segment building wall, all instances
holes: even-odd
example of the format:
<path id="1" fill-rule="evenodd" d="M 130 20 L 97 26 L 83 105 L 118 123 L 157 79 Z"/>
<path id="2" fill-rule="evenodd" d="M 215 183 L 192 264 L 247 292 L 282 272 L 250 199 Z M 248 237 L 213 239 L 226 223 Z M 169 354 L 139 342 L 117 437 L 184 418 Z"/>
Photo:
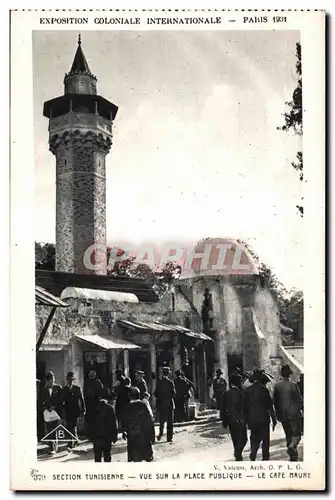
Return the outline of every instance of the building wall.
<path id="1" fill-rule="evenodd" d="M 58 384 L 63 385 L 66 383 L 65 360 L 65 351 L 40 351 L 38 354 L 38 362 L 45 362 L 46 373 L 51 370 L 55 376 L 55 383 Z"/>
<path id="2" fill-rule="evenodd" d="M 243 365 L 245 370 L 252 370 L 256 368 L 266 368 L 277 374 L 278 366 L 281 362 L 278 348 L 281 344 L 281 340 L 278 307 L 270 291 L 265 288 L 261 288 L 256 276 L 248 275 L 235 276 L 205 276 L 182 280 L 183 285 L 191 296 L 194 304 L 200 315 L 204 298 L 205 288 L 209 289 L 212 297 L 213 309 L 213 325 L 216 344 L 216 365 L 221 367 L 225 374 L 228 375 L 228 357 L 233 355 L 243 358 Z"/>

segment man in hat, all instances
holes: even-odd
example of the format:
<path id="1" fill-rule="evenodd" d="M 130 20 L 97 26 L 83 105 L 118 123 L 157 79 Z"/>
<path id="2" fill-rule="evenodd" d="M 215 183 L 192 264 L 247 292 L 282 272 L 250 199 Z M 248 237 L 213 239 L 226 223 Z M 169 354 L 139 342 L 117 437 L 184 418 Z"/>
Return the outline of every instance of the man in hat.
<path id="1" fill-rule="evenodd" d="M 227 389 L 227 383 L 223 376 L 223 372 L 220 367 L 216 371 L 216 376 L 213 381 L 213 396 L 216 401 L 216 406 L 217 408 L 220 412 L 220 417 L 222 417 L 221 412 L 222 408 L 223 396 L 225 392 Z"/>
<path id="2" fill-rule="evenodd" d="M 304 397 L 304 374 L 302 373 L 300 373 L 299 380 L 297 383 L 298 388 L 302 397 L 302 401 Z"/>
<path id="3" fill-rule="evenodd" d="M 286 436 L 287 452 L 290 458 L 290 461 L 298 461 L 298 452 L 297 448 L 301 439 L 302 431 L 302 399 L 298 386 L 289 380 L 292 371 L 289 365 L 283 365 L 281 369 L 282 380 L 276 383 L 274 389 L 274 404 L 278 420 L 281 422 Z"/>
<path id="4" fill-rule="evenodd" d="M 188 409 L 188 401 L 190 397 L 190 391 L 193 385 L 190 381 L 186 379 L 182 371 L 177 369 L 175 373 L 176 377 L 174 382 L 176 394 L 175 401 L 175 422 L 183 422 L 187 419 Z"/>
<path id="5" fill-rule="evenodd" d="M 109 404 L 107 400 L 109 391 L 103 388 L 99 395 L 99 401 L 95 409 L 92 419 L 91 439 L 92 439 L 94 450 L 94 456 L 95 462 L 101 462 L 103 457 L 104 462 L 111 462 L 111 445 L 117 441 L 117 426 L 115 412 L 113 406 Z"/>
<path id="6" fill-rule="evenodd" d="M 157 437 L 157 441 L 161 439 L 164 433 L 165 421 L 167 424 L 167 441 L 172 444 L 173 434 L 173 416 L 175 405 L 174 400 L 176 396 L 175 386 L 173 382 L 168 377 L 170 373 L 170 368 L 165 366 L 162 369 L 162 376 L 157 382 L 155 393 L 157 410 L 158 410 L 160 428 L 159 429 L 159 433 Z"/>
<path id="7" fill-rule="evenodd" d="M 271 397 L 266 385 L 270 380 L 263 370 L 255 370 L 253 374 L 254 383 L 245 390 L 245 414 L 247 425 L 251 431 L 250 440 L 250 460 L 255 461 L 260 444 L 262 443 L 262 460 L 270 460 L 270 419 L 271 417 L 273 430 L 277 422 Z"/>
<path id="8" fill-rule="evenodd" d="M 121 429 L 123 424 L 122 423 L 124 410 L 126 406 L 130 400 L 130 384 L 126 384 L 126 379 L 120 369 L 115 370 L 116 382 L 114 386 L 115 402 L 115 408 L 118 425 L 119 429 Z"/>
<path id="9" fill-rule="evenodd" d="M 55 411 L 59 418 L 52 421 L 46 421 L 46 432 L 49 433 L 58 426 L 62 417 L 62 390 L 61 385 L 55 384 L 55 379 L 53 371 L 49 371 L 46 376 L 46 380 L 45 385 L 41 393 L 41 404 L 43 411 L 47 410 L 49 412 Z M 49 443 L 51 453 L 56 453 L 57 449 L 56 441 Z"/>
<path id="10" fill-rule="evenodd" d="M 88 374 L 88 378 L 85 383 L 84 388 L 84 395 L 86 410 L 86 423 L 88 436 L 89 438 L 92 428 L 92 424 L 95 412 L 98 405 L 100 401 L 100 397 L 103 389 L 103 385 L 99 378 L 98 379 L 95 370 L 90 370 Z"/>
<path id="11" fill-rule="evenodd" d="M 144 372 L 140 370 L 137 370 L 135 374 L 135 381 L 133 385 L 133 386 L 138 388 L 140 391 L 140 398 L 143 399 L 144 394 L 149 391 L 148 390 L 147 384 L 144 378 Z"/>
<path id="12" fill-rule="evenodd" d="M 124 414 L 124 438 L 127 439 L 127 446 L 128 462 L 140 462 L 144 461 L 151 462 L 153 459 L 153 454 L 152 445 L 155 441 L 155 436 L 154 423 L 146 403 L 140 399 L 140 390 L 136 387 L 131 387 L 131 399 L 126 408 Z"/>
<path id="13" fill-rule="evenodd" d="M 234 449 L 234 454 L 236 461 L 242 461 L 242 453 L 247 441 L 247 432 L 245 419 L 244 396 L 244 391 L 241 387 L 242 381 L 242 376 L 236 373 L 230 377 L 230 389 L 225 392 L 223 396 L 222 407 L 222 412 L 221 414 L 223 427 L 229 427 L 229 429 Z"/>
<path id="14" fill-rule="evenodd" d="M 67 377 L 67 385 L 64 387 L 62 392 L 65 417 L 67 430 L 74 436 L 77 438 L 77 422 L 79 417 L 85 415 L 85 404 L 81 388 L 74 384 L 75 377 L 73 372 L 68 372 Z M 69 441 L 69 448 L 73 448 L 75 444 L 74 440 Z"/>

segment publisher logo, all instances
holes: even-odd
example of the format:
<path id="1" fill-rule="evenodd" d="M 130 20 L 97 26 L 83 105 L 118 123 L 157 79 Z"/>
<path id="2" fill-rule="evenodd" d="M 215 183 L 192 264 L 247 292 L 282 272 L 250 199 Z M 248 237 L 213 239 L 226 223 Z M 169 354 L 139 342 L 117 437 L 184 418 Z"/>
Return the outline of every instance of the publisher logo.
<path id="1" fill-rule="evenodd" d="M 62 442 L 66 443 L 70 441 L 79 441 L 77 437 L 70 432 L 66 427 L 61 424 L 59 424 L 56 428 L 51 431 L 42 438 L 41 441 L 45 443 L 52 442 L 62 443 Z"/>

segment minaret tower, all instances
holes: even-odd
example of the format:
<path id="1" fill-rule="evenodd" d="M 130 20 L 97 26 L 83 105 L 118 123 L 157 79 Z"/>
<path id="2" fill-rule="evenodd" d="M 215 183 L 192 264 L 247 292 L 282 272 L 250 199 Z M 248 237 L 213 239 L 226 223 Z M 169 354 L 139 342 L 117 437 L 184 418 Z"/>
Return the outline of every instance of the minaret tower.
<path id="1" fill-rule="evenodd" d="M 91 72 L 83 52 L 79 34 L 77 50 L 70 71 L 64 77 L 64 95 L 53 99 L 44 103 L 43 115 L 49 119 L 49 141 L 50 151 L 56 156 L 56 271 L 72 272 L 92 274 L 106 274 L 105 253 L 102 248 L 106 246 L 106 174 L 105 159 L 112 145 L 112 125 L 118 110 L 117 106 L 97 94 L 97 79 Z M 98 251 L 92 254 L 91 262 L 95 263 L 99 262 L 99 269 L 89 270 L 84 262 L 85 251 L 93 245 L 97 245 Z"/>

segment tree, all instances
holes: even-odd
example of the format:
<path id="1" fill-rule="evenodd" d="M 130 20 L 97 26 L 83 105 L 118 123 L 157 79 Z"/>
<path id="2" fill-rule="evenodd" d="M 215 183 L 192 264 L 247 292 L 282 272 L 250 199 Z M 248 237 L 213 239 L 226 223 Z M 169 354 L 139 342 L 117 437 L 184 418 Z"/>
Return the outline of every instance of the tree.
<path id="1" fill-rule="evenodd" d="M 112 269 L 109 269 L 107 273 L 112 276 L 125 276 L 137 278 L 144 278 L 153 285 L 153 287 L 157 292 L 159 296 L 162 296 L 168 289 L 170 285 L 181 273 L 181 268 L 176 262 L 167 262 L 161 266 L 153 268 L 144 263 L 136 263 L 136 257 L 132 256 L 127 259 L 115 262 Z M 117 255 L 119 257 L 125 252 L 121 249 L 118 248 Z M 112 248 L 108 248 L 107 253 L 108 263 Z"/>
<path id="2" fill-rule="evenodd" d="M 35 269 L 41 269 L 55 271 L 55 245 L 48 243 L 41 243 L 35 242 Z"/>
<path id="3" fill-rule="evenodd" d="M 296 135 L 303 135 L 303 122 L 302 93 L 302 71 L 301 48 L 301 43 L 296 43 L 296 65 L 297 85 L 293 92 L 291 101 L 285 103 L 288 109 L 283 115 L 285 124 L 278 128 L 284 131 L 288 131 L 292 130 Z M 294 169 L 298 172 L 300 181 L 303 181 L 303 156 L 302 151 L 299 151 L 296 156 L 296 161 L 291 163 Z M 296 206 L 301 217 L 303 217 L 303 213 L 304 211 L 302 203 Z M 302 197 L 300 201 L 304 201 Z"/>

